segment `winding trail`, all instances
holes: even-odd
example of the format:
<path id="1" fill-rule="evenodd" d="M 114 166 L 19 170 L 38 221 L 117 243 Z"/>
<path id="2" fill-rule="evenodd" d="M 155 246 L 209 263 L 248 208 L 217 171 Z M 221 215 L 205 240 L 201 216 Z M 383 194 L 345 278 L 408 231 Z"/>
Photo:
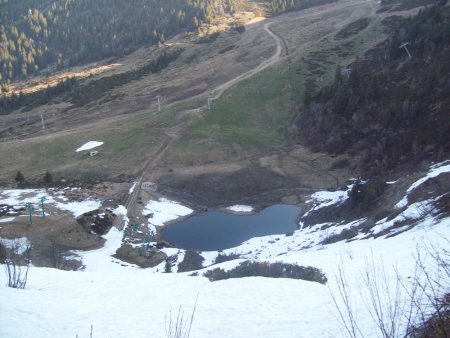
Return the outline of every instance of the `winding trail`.
<path id="1" fill-rule="evenodd" d="M 144 164 L 136 180 L 136 185 L 131 194 L 129 194 L 124 204 L 127 210 L 130 219 L 135 219 L 139 216 L 135 214 L 135 208 L 137 196 L 139 196 L 142 184 L 145 176 L 154 169 L 156 165 L 167 150 L 182 136 L 189 124 L 188 122 L 179 126 L 175 132 L 166 132 L 167 137 L 163 139 L 156 151 Z M 256 67 L 224 83 L 213 90 L 215 94 L 211 99 L 217 99 L 221 97 L 226 90 L 238 83 L 257 74 L 281 59 L 283 52 L 287 53 L 287 47 L 285 42 L 280 36 L 273 32 L 270 28 L 276 21 L 272 21 L 264 24 L 264 30 L 276 41 L 276 49 L 274 53 L 271 57 L 264 61 Z M 121 215 L 115 220 L 114 225 L 119 228 L 123 227 L 123 221 Z M 203 110 L 204 106 L 193 109 L 191 109 L 189 113 L 196 113 Z"/>
<path id="2" fill-rule="evenodd" d="M 268 59 L 259 64 L 258 66 L 230 80 L 215 88 L 214 90 L 215 94 L 213 99 L 218 99 L 226 90 L 240 82 L 253 76 L 270 66 L 277 62 L 281 59 L 283 50 L 283 46 L 285 46 L 285 42 L 280 36 L 273 32 L 270 28 L 276 22 L 272 21 L 264 24 L 264 30 L 275 40 L 276 44 L 276 49 L 273 55 Z"/>

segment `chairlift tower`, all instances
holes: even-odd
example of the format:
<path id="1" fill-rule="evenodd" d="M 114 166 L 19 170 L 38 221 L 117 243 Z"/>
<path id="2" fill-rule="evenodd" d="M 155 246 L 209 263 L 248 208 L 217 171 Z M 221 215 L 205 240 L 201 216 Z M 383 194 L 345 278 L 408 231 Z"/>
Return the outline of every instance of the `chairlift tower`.
<path id="1" fill-rule="evenodd" d="M 157 95 L 156 97 L 158 104 L 158 112 L 160 112 L 161 108 L 161 103 L 162 97 L 161 95 Z"/>
<path id="2" fill-rule="evenodd" d="M 407 46 L 409 43 L 410 42 L 406 42 L 402 43 L 399 47 L 399 48 L 403 48 L 406 52 L 410 59 L 412 56 L 409 51 L 407 47 Z"/>
<path id="3" fill-rule="evenodd" d="M 40 205 L 42 214 L 42 218 L 45 218 L 45 214 L 44 201 L 46 200 L 46 196 L 42 196 L 40 199 Z"/>
<path id="4" fill-rule="evenodd" d="M 43 117 L 43 113 L 41 113 L 41 119 L 42 125 L 42 129 L 45 129 L 44 118 Z"/>
<path id="5" fill-rule="evenodd" d="M 348 79 L 349 77 L 351 72 L 351 68 L 348 66 L 344 67 L 342 70 L 342 74 L 346 76 Z"/>
<path id="6" fill-rule="evenodd" d="M 207 99 L 207 105 L 209 111 L 211 109 L 211 105 L 212 99 L 213 98 L 209 97 Z"/>
<path id="7" fill-rule="evenodd" d="M 211 108 L 211 103 L 214 99 L 214 92 L 212 89 L 209 94 L 209 97 L 207 99 L 207 105 L 209 111 Z"/>
<path id="8" fill-rule="evenodd" d="M 26 203 L 25 206 L 27 208 L 29 215 L 29 224 L 32 225 L 32 216 L 35 209 L 34 208 L 33 204 L 31 203 Z"/>

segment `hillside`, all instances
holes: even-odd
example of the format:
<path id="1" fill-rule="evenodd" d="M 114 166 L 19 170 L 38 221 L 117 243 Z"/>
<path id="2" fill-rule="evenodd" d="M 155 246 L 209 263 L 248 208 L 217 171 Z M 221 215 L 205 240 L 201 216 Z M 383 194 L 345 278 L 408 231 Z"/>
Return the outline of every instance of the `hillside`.
<path id="1" fill-rule="evenodd" d="M 322 89 L 314 97 L 310 91 L 305 99 L 305 106 L 297 123 L 299 130 L 299 139 L 317 150 L 335 153 L 349 152 L 359 156 L 362 169 L 370 174 L 386 172 L 400 165 L 418 163 L 424 160 L 439 160 L 448 158 L 450 150 L 450 126 L 448 122 L 448 113 L 450 109 L 450 60 L 448 56 L 450 49 L 450 8 L 443 4 L 420 10 L 417 16 L 405 19 L 395 16 L 386 18 L 383 22 L 390 37 L 375 48 L 367 52 L 353 63 L 337 68 L 333 84 Z M 406 42 L 408 51 L 398 47 Z"/>
<path id="2" fill-rule="evenodd" d="M 0 25 L 1 43 L 0 82 L 4 83 L 3 89 L 8 88 L 6 84 L 17 79 L 26 78 L 28 74 L 44 71 L 48 73 L 53 70 L 104 59 L 110 57 L 118 57 L 126 55 L 140 47 L 161 44 L 168 38 L 179 33 L 187 33 L 196 30 L 202 23 L 209 22 L 214 16 L 233 13 L 237 1 L 197 1 L 175 0 L 168 1 L 152 0 L 135 0 L 131 2 L 115 1 L 36 1 L 3 1 L 0 5 Z"/>
<path id="3" fill-rule="evenodd" d="M 0 82 L 2 91 L 9 91 L 10 83 L 36 73 L 49 73 L 71 66 L 89 63 L 107 58 L 127 55 L 141 47 L 160 46 L 168 39 L 178 34 L 192 34 L 200 30 L 202 25 L 249 8 L 257 8 L 246 0 L 172 0 L 168 1 L 154 0 L 134 0 L 130 2 L 98 0 L 94 1 L 45 1 L 24 0 L 20 1 L 1 1 L 0 6 L 0 52 L 2 56 L 0 64 Z M 262 1 L 257 5 L 262 6 L 261 11 L 265 8 L 272 14 L 279 14 L 287 11 L 298 10 L 330 2 L 330 0 L 296 0 L 295 2 L 277 1 Z M 237 26 L 243 24 L 237 20 Z"/>

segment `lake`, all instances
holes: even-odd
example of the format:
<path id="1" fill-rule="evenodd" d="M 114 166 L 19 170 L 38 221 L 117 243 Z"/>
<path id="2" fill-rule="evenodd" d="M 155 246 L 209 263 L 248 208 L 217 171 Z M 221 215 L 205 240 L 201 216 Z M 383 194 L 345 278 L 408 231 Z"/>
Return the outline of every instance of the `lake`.
<path id="1" fill-rule="evenodd" d="M 292 205 L 277 204 L 266 208 L 255 214 L 247 215 L 236 215 L 221 211 L 211 209 L 204 213 L 189 218 L 181 222 L 165 227 L 162 231 L 162 239 L 167 241 L 176 247 L 201 251 L 218 251 L 234 247 L 251 238 L 269 235 L 280 234 L 285 234 L 296 230 L 298 226 L 296 220 L 300 212 L 300 208 Z"/>

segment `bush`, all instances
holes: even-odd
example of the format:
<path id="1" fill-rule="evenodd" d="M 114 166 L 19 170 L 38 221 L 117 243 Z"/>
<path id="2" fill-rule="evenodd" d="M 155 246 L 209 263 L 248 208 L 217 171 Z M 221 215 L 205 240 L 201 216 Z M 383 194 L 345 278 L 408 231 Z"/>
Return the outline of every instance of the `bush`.
<path id="1" fill-rule="evenodd" d="M 211 43 L 215 41 L 219 36 L 220 34 L 219 32 L 215 32 L 215 33 L 210 34 L 202 37 L 196 41 L 196 44 L 202 44 Z"/>
<path id="2" fill-rule="evenodd" d="M 371 180 L 366 183 L 362 183 L 360 180 L 357 180 L 349 194 L 351 204 L 353 209 L 363 211 L 367 210 L 376 203 L 383 193 L 384 193 L 386 185 L 384 181 L 376 180 Z"/>
<path id="3" fill-rule="evenodd" d="M 247 30 L 246 29 L 244 25 L 240 24 L 241 25 L 237 25 L 235 29 L 237 32 L 242 34 L 243 33 Z"/>
<path id="4" fill-rule="evenodd" d="M 24 175 L 20 172 L 22 171 L 19 171 L 16 173 L 15 180 L 18 184 L 19 185 L 23 184 L 25 180 L 25 179 Z"/>
<path id="5" fill-rule="evenodd" d="M 14 240 L 11 247 L 6 248 L 4 251 L 5 256 L 4 261 L 4 265 L 8 281 L 6 286 L 14 288 L 25 289 L 27 282 L 28 272 L 31 265 L 31 245 L 27 244 L 25 247 L 19 240 Z"/>
<path id="6" fill-rule="evenodd" d="M 203 264 L 204 259 L 198 252 L 191 250 L 189 250 L 185 252 L 185 253 L 183 261 L 178 265 L 178 272 L 184 272 L 196 270 L 203 268 L 202 262 Z"/>
<path id="7" fill-rule="evenodd" d="M 44 182 L 47 183 L 51 183 L 53 180 L 53 178 L 50 172 L 47 170 L 43 177 Z"/>
<path id="8" fill-rule="evenodd" d="M 274 263 L 264 262 L 258 262 L 244 261 L 235 268 L 228 271 L 218 268 L 205 272 L 204 274 L 210 281 L 214 281 L 232 278 L 238 278 L 256 276 L 276 278 L 285 278 L 298 279 L 317 282 L 322 284 L 326 284 L 327 278 L 325 274 L 320 269 L 309 266 L 306 267 L 293 264 L 289 264 L 278 262 Z"/>
<path id="9" fill-rule="evenodd" d="M 174 255 L 167 257 L 165 261 L 165 266 L 164 271 L 167 273 L 171 273 L 172 271 L 172 267 L 175 263 L 177 259 L 177 255 Z"/>
<path id="10" fill-rule="evenodd" d="M 5 249 L 1 243 L 0 244 L 0 264 L 4 264 L 5 259 L 6 255 L 6 253 Z"/>
<path id="11" fill-rule="evenodd" d="M 205 278 L 206 277 L 211 281 L 215 281 L 227 279 L 232 278 L 228 275 L 230 274 L 224 270 L 220 268 L 216 268 L 212 270 L 208 270 L 208 271 L 204 273 Z"/>
<path id="12" fill-rule="evenodd" d="M 219 253 L 217 257 L 215 259 L 214 264 L 219 264 L 224 262 L 229 261 L 236 259 L 238 259 L 240 256 L 237 254 L 233 254 L 233 253 L 228 255 L 226 254 Z"/>

